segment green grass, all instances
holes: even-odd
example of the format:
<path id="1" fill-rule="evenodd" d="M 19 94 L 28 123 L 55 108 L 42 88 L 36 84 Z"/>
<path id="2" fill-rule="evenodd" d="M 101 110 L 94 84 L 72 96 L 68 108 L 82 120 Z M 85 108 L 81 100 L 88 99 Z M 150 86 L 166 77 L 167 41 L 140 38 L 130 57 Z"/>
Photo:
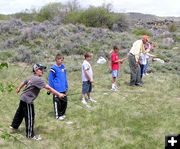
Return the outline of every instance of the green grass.
<path id="1" fill-rule="evenodd" d="M 7 92 L 0 93 L 0 122 L 0 142 L 1 140 L 0 148 L 5 149 L 25 149 L 27 148 L 42 149 L 46 148 L 51 149 L 160 149 L 164 148 L 165 135 L 172 134 L 176 134 L 180 133 L 180 120 L 179 116 L 180 112 L 180 91 L 180 76 L 176 74 L 156 72 L 148 76 L 144 77 L 144 87 L 131 87 L 126 84 L 129 80 L 129 75 L 124 73 L 123 69 L 127 66 L 127 61 L 122 66 L 121 77 L 117 80 L 120 87 L 119 92 L 111 92 L 111 75 L 109 74 L 107 65 L 101 65 L 93 64 L 94 76 L 94 89 L 92 94 L 94 99 L 97 99 L 98 103 L 91 103 L 93 110 L 88 110 L 82 106 L 80 101 L 81 83 L 81 78 L 80 71 L 70 72 L 68 74 L 69 84 L 70 88 L 68 98 L 67 119 L 64 121 L 58 121 L 54 119 L 52 100 L 52 96 L 46 95 L 46 91 L 41 91 L 40 95 L 35 101 L 35 110 L 36 114 L 35 125 L 35 133 L 42 135 L 43 140 L 39 142 L 32 141 L 25 139 L 25 127 L 24 122 L 21 124 L 19 133 L 13 134 L 9 134 L 9 127 L 19 102 L 19 96 L 14 91 L 9 93 Z M 0 70 L 0 78 L 3 83 L 16 80 L 14 83 L 17 87 L 22 80 L 31 74 L 31 67 L 28 67 L 24 72 L 25 65 L 10 65 L 8 69 Z M 72 64 L 71 59 L 65 57 L 65 62 L 68 69 Z M 73 62 L 75 66 L 80 64 L 81 60 Z M 68 126 L 67 121 L 71 121 L 74 123 L 69 125 Z M 44 78 L 46 79 L 48 73 L 45 73 Z"/>

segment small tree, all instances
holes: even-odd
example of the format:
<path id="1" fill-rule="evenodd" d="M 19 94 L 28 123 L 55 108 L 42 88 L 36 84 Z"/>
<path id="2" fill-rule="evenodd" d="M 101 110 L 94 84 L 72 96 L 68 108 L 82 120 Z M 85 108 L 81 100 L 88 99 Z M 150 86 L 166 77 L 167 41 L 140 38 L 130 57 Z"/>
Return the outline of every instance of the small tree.
<path id="1" fill-rule="evenodd" d="M 175 23 L 171 24 L 168 26 L 169 33 L 170 32 L 176 32 L 177 31 L 177 27 Z"/>
<path id="2" fill-rule="evenodd" d="M 66 12 L 66 8 L 63 4 L 59 3 L 50 3 L 42 7 L 36 17 L 36 20 L 41 22 L 47 20 L 52 20 L 55 16 L 59 16 L 61 13 L 65 13 Z"/>

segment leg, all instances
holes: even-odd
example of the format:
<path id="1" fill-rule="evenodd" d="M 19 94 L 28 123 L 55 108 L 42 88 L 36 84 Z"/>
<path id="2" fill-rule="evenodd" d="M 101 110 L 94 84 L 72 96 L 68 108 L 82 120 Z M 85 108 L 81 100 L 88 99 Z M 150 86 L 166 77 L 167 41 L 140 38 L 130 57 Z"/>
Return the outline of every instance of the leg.
<path id="1" fill-rule="evenodd" d="M 60 116 L 66 115 L 65 114 L 67 106 L 67 97 L 66 95 L 63 99 L 59 99 L 60 103 Z"/>
<path id="2" fill-rule="evenodd" d="M 130 55 L 129 54 L 128 58 L 130 70 L 131 75 L 130 78 L 130 84 L 131 86 L 135 85 L 137 79 L 136 75 L 137 77 L 137 69 L 135 57 L 136 56 Z"/>
<path id="3" fill-rule="evenodd" d="M 61 117 L 60 112 L 60 99 L 54 95 L 53 96 L 53 103 L 55 116 L 56 120 L 60 115 Z"/>
<path id="4" fill-rule="evenodd" d="M 24 102 L 20 100 L 19 106 L 15 114 L 11 125 L 14 129 L 18 129 L 24 117 L 23 107 L 25 103 Z"/>
<path id="5" fill-rule="evenodd" d="M 141 72 L 141 79 L 143 77 L 144 71 L 144 65 L 141 64 L 140 66 Z"/>
<path id="6" fill-rule="evenodd" d="M 35 115 L 34 108 L 34 104 L 31 103 L 31 104 L 26 103 L 26 106 L 23 107 L 24 115 L 25 113 L 25 118 L 26 132 L 26 137 L 29 138 L 33 138 L 34 136 L 34 123 Z"/>
<path id="7" fill-rule="evenodd" d="M 136 80 L 135 84 L 137 84 L 142 83 L 141 76 L 141 72 L 140 65 L 137 66 L 136 75 Z"/>

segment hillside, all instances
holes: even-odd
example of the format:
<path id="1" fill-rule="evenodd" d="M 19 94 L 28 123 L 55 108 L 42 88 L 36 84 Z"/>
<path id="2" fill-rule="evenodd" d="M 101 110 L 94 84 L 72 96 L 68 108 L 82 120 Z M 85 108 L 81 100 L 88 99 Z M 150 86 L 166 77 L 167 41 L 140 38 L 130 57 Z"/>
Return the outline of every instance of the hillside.
<path id="1" fill-rule="evenodd" d="M 178 27 L 172 32 L 168 30 L 169 26 L 165 24 L 159 26 L 155 29 L 154 23 L 150 25 L 144 24 L 134 24 L 126 31 L 121 32 L 103 28 L 87 27 L 81 24 L 63 24 L 57 17 L 50 21 L 38 22 L 25 22 L 20 19 L 14 19 L 0 21 L 0 64 L 0 82 L 0 148 L 5 149 L 42 149 L 46 148 L 51 149 L 139 149 L 160 149 L 164 148 L 164 140 L 166 135 L 173 134 L 180 134 L 180 120 L 179 116 L 180 110 L 180 91 L 179 93 L 180 85 L 180 31 Z M 43 79 L 47 81 L 48 74 L 50 66 L 54 63 L 54 56 L 58 53 L 62 53 L 65 57 L 64 61 L 68 74 L 69 89 L 68 96 L 67 118 L 63 121 L 58 121 L 54 119 L 52 96 L 47 96 L 46 91 L 42 91 L 35 102 L 36 115 L 35 128 L 35 132 L 41 135 L 43 139 L 39 142 L 32 141 L 25 138 L 25 127 L 23 122 L 18 132 L 14 134 L 10 133 L 9 127 L 15 111 L 19 103 L 19 96 L 14 92 L 19 83 L 32 74 L 32 65 L 35 63 L 42 63 L 46 65 L 48 69 L 44 74 Z M 156 44 L 153 54 L 162 59 L 166 63 L 161 63 L 157 61 L 150 61 L 149 72 L 150 75 L 143 78 L 144 83 L 143 87 L 131 87 L 128 85 L 129 79 L 129 68 L 127 60 L 121 66 L 121 75 L 117 82 L 120 89 L 116 92 L 111 92 L 111 76 L 107 63 L 102 65 L 97 64 L 97 60 L 99 56 L 107 57 L 114 44 L 121 44 L 123 48 L 120 51 L 120 59 L 126 56 L 134 41 L 140 38 L 145 33 L 149 33 L 151 37 L 152 42 Z M 90 50 L 94 55 L 92 62 L 94 77 L 93 91 L 92 94 L 97 103 L 89 103 L 92 107 L 89 109 L 82 105 L 80 100 L 81 96 L 81 64 L 83 60 L 83 53 Z M 155 16 L 149 16 L 152 20 Z"/>

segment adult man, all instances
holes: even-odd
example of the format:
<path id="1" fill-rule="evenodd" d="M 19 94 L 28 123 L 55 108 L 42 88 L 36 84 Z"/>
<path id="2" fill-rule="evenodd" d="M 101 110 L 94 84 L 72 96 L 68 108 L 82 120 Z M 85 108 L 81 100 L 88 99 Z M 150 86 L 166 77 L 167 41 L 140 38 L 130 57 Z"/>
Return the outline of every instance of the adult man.
<path id="1" fill-rule="evenodd" d="M 128 85 L 133 86 L 142 86 L 142 83 L 140 75 L 141 74 L 140 71 L 140 67 L 139 62 L 140 54 L 143 53 L 147 53 L 148 51 L 149 50 L 145 50 L 144 46 L 149 40 L 149 36 L 145 35 L 141 38 L 143 39 L 140 39 L 134 42 L 132 47 L 129 52 L 128 58 L 130 70 L 131 71 L 130 84 Z"/>

